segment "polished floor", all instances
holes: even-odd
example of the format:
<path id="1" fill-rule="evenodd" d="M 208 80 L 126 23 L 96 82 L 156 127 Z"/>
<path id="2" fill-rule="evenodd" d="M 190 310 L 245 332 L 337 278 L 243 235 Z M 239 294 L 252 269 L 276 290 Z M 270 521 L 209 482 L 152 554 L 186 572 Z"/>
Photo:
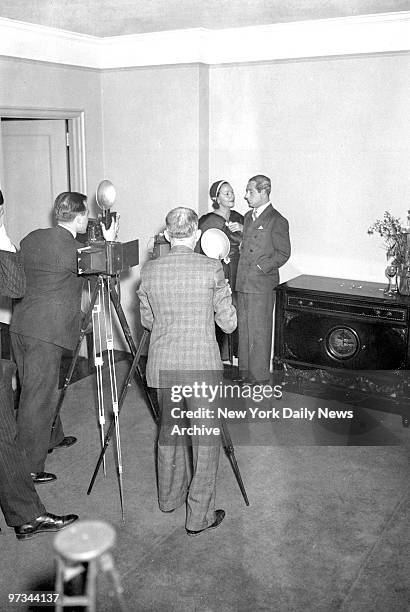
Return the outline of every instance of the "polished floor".
<path id="1" fill-rule="evenodd" d="M 113 554 L 122 583 L 125 603 L 130 612 L 220 612 L 297 611 L 401 612 L 410 609 L 409 484 L 410 430 L 403 427 L 399 415 L 356 409 L 353 420 L 297 418 L 231 422 L 230 433 L 251 506 L 246 507 L 226 455 L 221 455 L 218 483 L 217 506 L 226 510 L 226 517 L 219 528 L 193 539 L 184 533 L 185 509 L 167 515 L 158 510 L 154 454 L 156 428 L 140 388 L 131 384 L 120 418 L 125 523 L 122 519 L 114 445 L 110 444 L 106 455 L 107 475 L 99 474 L 90 496 L 86 492 L 97 460 L 100 440 L 97 426 L 94 376 L 89 376 L 70 385 L 62 412 L 66 434 L 79 437 L 76 446 L 50 454 L 46 468 L 59 476 L 55 483 L 37 487 L 49 511 L 57 513 L 76 512 L 83 518 L 107 521 L 115 528 L 117 536 Z M 2 518 L 0 539 L 2 550 L 0 610 L 29 609 L 25 606 L 8 603 L 10 593 L 53 591 L 55 570 L 52 534 L 19 543 Z M 101 573 L 98 582 L 98 612 L 120 609 L 108 577 Z M 316 399 L 285 393 L 281 406 L 296 410 L 316 411 L 324 405 Z M 124 361 L 116 366 L 119 383 L 123 378 L 128 364 Z M 348 409 L 330 401 L 327 408 Z"/>

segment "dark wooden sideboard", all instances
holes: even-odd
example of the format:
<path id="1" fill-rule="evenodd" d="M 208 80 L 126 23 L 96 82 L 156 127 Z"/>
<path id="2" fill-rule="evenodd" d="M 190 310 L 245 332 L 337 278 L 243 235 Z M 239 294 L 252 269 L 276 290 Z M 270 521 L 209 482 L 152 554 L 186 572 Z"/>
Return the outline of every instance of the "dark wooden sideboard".
<path id="1" fill-rule="evenodd" d="M 362 281 L 307 275 L 302 275 L 277 286 L 275 318 L 274 367 L 277 375 L 288 390 L 312 396 L 342 401 L 349 404 L 401 414 L 404 427 L 409 425 L 410 411 L 410 344 L 409 333 L 410 311 L 410 297 L 398 295 L 389 298 L 383 291 L 385 285 Z"/>

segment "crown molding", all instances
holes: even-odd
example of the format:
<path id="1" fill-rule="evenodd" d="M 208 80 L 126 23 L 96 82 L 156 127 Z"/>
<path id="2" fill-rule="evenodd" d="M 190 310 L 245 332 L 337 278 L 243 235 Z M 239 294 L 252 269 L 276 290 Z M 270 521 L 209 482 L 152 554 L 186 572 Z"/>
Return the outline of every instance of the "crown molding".
<path id="1" fill-rule="evenodd" d="M 97 69 L 109 69 L 158 65 L 201 63 L 213 65 L 229 63 L 307 58 L 410 51 L 410 11 L 373 15 L 286 23 L 215 30 L 199 28 L 101 38 L 0 18 L 0 55 Z"/>
<path id="2" fill-rule="evenodd" d="M 104 39 L 92 36 L 84 35 L 57 29 L 4 18 L 0 18 L 0 56 L 4 56 L 85 67 L 101 68 L 104 56 L 103 46 Z"/>

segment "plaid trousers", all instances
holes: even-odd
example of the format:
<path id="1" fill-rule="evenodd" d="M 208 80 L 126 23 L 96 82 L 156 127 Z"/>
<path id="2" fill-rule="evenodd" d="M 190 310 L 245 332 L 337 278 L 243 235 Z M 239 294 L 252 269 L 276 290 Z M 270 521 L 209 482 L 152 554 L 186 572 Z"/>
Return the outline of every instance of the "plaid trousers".
<path id="1" fill-rule="evenodd" d="M 194 410 L 205 407 L 203 401 L 199 398 L 185 398 L 179 402 L 171 401 L 171 389 L 167 388 L 156 389 L 161 413 L 161 421 L 159 434 L 157 459 L 158 467 L 158 493 L 160 510 L 167 511 L 180 507 L 186 502 L 187 506 L 186 523 L 186 528 L 190 530 L 201 530 L 211 525 L 215 520 L 215 509 L 216 481 L 220 450 L 220 437 L 210 436 L 171 435 L 172 428 L 176 425 L 180 427 L 205 426 L 214 428 L 218 426 L 218 421 L 214 419 L 178 419 L 172 418 L 171 413 L 172 408 L 179 408 L 183 410 Z"/>

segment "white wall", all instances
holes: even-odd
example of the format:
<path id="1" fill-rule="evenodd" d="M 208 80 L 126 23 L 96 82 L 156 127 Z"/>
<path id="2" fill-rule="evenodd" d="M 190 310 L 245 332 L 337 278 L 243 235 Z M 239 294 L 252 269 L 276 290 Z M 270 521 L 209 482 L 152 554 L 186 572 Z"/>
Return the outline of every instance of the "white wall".
<path id="1" fill-rule="evenodd" d="M 99 71 L 85 68 L 80 68 L 33 61 L 0 57 L 0 107 L 14 109 L 32 109 L 45 111 L 49 109 L 58 110 L 77 110 L 84 111 L 86 158 L 87 193 L 93 211 L 93 204 L 95 188 L 103 177 L 101 91 L 101 76 Z M 0 320 L 8 322 L 10 316 L 10 300 L 4 299 L 0 303 Z M 40 202 L 22 202 L 22 208 L 39 206 Z M 43 209 L 48 206 L 51 212 L 53 202 L 45 203 L 40 203 Z"/>
<path id="2" fill-rule="evenodd" d="M 110 70 L 102 73 L 102 93 L 104 136 L 104 159 L 105 177 L 113 182 L 117 190 L 117 202 L 114 207 L 121 215 L 120 239 L 124 242 L 138 238 L 140 242 L 140 260 L 142 264 L 147 259 L 150 240 L 164 228 L 166 214 L 170 209 L 180 205 L 198 209 L 199 194 L 208 187 L 208 67 L 195 65 L 190 65 Z M 128 276 L 123 275 L 122 286 L 123 306 L 132 328 L 137 329 L 138 323 L 136 290 L 140 267 L 132 268 Z"/>
<path id="3" fill-rule="evenodd" d="M 385 255 L 380 238 L 367 236 L 367 228 L 387 210 L 406 220 L 410 202 L 410 55 L 403 54 L 394 56 L 384 55 L 240 65 L 216 66 L 210 69 L 210 179 L 227 178 L 236 192 L 238 210 L 247 210 L 243 197 L 247 179 L 258 172 L 266 174 L 272 178 L 272 202 L 290 221 L 293 253 L 290 262 L 282 269 L 282 280 L 304 273 L 384 282 Z"/>
<path id="4" fill-rule="evenodd" d="M 380 239 L 366 235 L 368 226 L 387 209 L 405 219 L 409 208 L 410 178 L 410 54 L 401 54 L 211 66 L 197 64 L 108 70 L 102 71 L 0 57 L 0 106 L 83 109 L 85 113 L 86 155 L 89 195 L 103 177 L 112 180 L 118 192 L 116 208 L 121 214 L 120 240 L 140 239 L 142 261 L 146 260 L 148 240 L 162 228 L 166 211 L 177 205 L 188 205 L 202 213 L 209 208 L 208 187 L 215 179 L 225 178 L 231 182 L 237 194 L 237 209 L 245 211 L 244 190 L 248 178 L 259 171 L 272 177 L 274 203 L 290 220 L 293 253 L 290 261 L 283 269 L 282 280 L 305 273 L 384 282 L 385 256 Z M 140 271 L 137 266 L 123 282 L 123 305 L 132 330 L 138 335 L 135 291 Z"/>
<path id="5" fill-rule="evenodd" d="M 101 179 L 102 169 L 102 122 L 101 99 L 101 76 L 99 71 L 85 68 L 79 68 L 48 63 L 0 57 L 0 107 L 44 109 L 72 109 L 84 111 L 85 117 L 85 130 L 87 181 L 88 195 L 94 194 L 96 186 Z"/>

